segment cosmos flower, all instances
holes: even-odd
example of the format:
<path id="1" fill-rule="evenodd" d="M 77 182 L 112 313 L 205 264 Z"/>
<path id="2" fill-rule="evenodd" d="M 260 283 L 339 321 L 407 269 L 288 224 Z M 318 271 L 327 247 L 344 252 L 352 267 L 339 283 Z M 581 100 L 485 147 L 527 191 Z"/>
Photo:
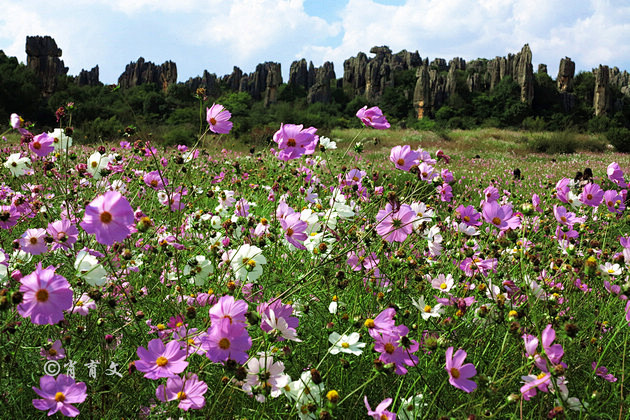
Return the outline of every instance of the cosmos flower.
<path id="1" fill-rule="evenodd" d="M 299 158 L 303 155 L 308 155 L 313 154 L 317 145 L 319 138 L 315 133 L 318 129 L 311 127 L 303 130 L 303 125 L 285 124 L 281 124 L 280 129 L 274 134 L 273 139 L 278 145 L 279 150 L 277 155 L 280 160 L 286 161 Z"/>
<path id="2" fill-rule="evenodd" d="M 260 390 L 275 398 L 282 394 L 283 389 L 288 385 L 291 378 L 284 372 L 285 367 L 282 361 L 274 362 L 273 357 L 267 354 L 263 354 L 260 358 L 252 357 L 247 364 L 247 377 L 242 389 L 250 395 Z M 265 401 L 265 395 L 261 393 L 256 395 L 257 400 L 261 402 Z"/>
<path id="3" fill-rule="evenodd" d="M 368 412 L 367 414 L 376 420 L 392 420 L 396 419 L 396 414 L 391 412 L 386 409 L 393 402 L 392 398 L 388 398 L 384 400 L 373 410 L 371 408 L 368 401 L 367 396 L 364 396 L 364 402 Z"/>
<path id="4" fill-rule="evenodd" d="M 246 325 L 246 317 L 245 315 L 248 309 L 247 303 L 243 300 L 235 300 L 233 296 L 227 295 L 221 297 L 217 303 L 213 305 L 209 311 L 210 318 L 213 325 L 218 325 L 225 319 L 229 320 L 230 324 L 240 324 L 244 326 Z"/>
<path id="5" fill-rule="evenodd" d="M 395 212 L 391 203 L 387 203 L 385 209 L 380 209 L 376 216 L 377 222 L 376 231 L 386 242 L 403 242 L 412 231 L 413 229 L 413 222 L 416 218 L 416 214 L 408 204 L 401 204 Z"/>
<path id="6" fill-rule="evenodd" d="M 174 377 L 185 370 L 189 363 L 185 360 L 187 355 L 186 351 L 182 350 L 179 342 L 175 340 L 171 341 L 165 345 L 161 339 L 154 339 L 148 342 L 147 348 L 139 346 L 136 352 L 140 360 L 135 361 L 135 366 L 138 371 L 145 373 L 144 377 L 148 379 L 154 379 Z"/>
<path id="7" fill-rule="evenodd" d="M 365 106 L 357 111 L 356 116 L 362 121 L 365 126 L 377 129 L 386 129 L 390 128 L 390 125 L 379 107 L 375 106 L 368 109 L 367 106 Z"/>
<path id="8" fill-rule="evenodd" d="M 389 159 L 394 164 L 396 168 L 408 172 L 412 166 L 420 164 L 419 158 L 420 156 L 418 152 L 411 149 L 410 145 L 406 145 L 402 146 L 396 146 L 392 148 Z"/>
<path id="9" fill-rule="evenodd" d="M 453 356 L 453 347 L 449 347 L 446 352 L 446 369 L 449 375 L 449 382 L 455 387 L 469 393 L 476 389 L 477 385 L 474 381 L 468 380 L 477 374 L 477 371 L 472 363 L 463 364 L 467 354 L 463 349 L 459 349 Z"/>
<path id="10" fill-rule="evenodd" d="M 52 133 L 48 133 L 49 136 L 53 138 L 53 142 L 54 150 L 58 151 L 59 150 L 65 150 L 72 146 L 73 142 L 72 137 L 66 135 L 61 128 L 55 128 Z"/>
<path id="11" fill-rule="evenodd" d="M 354 332 L 349 335 L 341 335 L 336 332 L 332 332 L 329 337 L 329 342 L 334 345 L 330 350 L 330 354 L 346 353 L 353 354 L 358 356 L 362 354 L 363 350 L 360 350 L 365 347 L 366 343 L 359 342 L 360 336 L 358 332 Z"/>
<path id="12" fill-rule="evenodd" d="M 134 222 L 134 213 L 132 208 L 126 198 L 119 193 L 114 191 L 108 191 L 91 201 L 86 208 L 84 217 L 80 225 L 88 234 L 95 234 L 97 242 L 106 245 L 112 245 L 125 239 L 131 232 L 131 226 Z"/>
<path id="13" fill-rule="evenodd" d="M 213 324 L 208 331 L 207 335 L 202 338 L 202 345 L 206 352 L 206 356 L 213 362 L 217 363 L 224 362 L 230 359 L 242 364 L 246 362 L 249 357 L 247 352 L 251 347 L 252 341 L 243 324 L 237 323 L 231 323 L 229 319 L 223 319 L 219 324 Z"/>
<path id="14" fill-rule="evenodd" d="M 25 318 L 30 317 L 32 323 L 41 325 L 44 324 L 55 324 L 65 318 L 62 312 L 72 307 L 72 291 L 68 282 L 63 276 L 55 273 L 55 267 L 51 265 L 43 269 L 40 261 L 34 271 L 20 280 L 21 285 L 19 290 L 23 293 L 23 301 L 18 306 L 18 313 Z"/>
<path id="15" fill-rule="evenodd" d="M 87 388 L 85 382 L 76 383 L 72 377 L 62 374 L 60 374 L 57 378 L 47 375 L 40 378 L 40 388 L 31 387 L 42 399 L 32 399 L 33 406 L 39 410 L 48 411 L 48 417 L 59 411 L 63 415 L 69 417 L 75 417 L 79 415 L 80 411 L 71 404 L 83 403 L 87 396 L 86 390 Z"/>
<path id="16" fill-rule="evenodd" d="M 253 245 L 243 244 L 236 252 L 231 259 L 230 264 L 236 278 L 241 281 L 246 281 L 253 282 L 259 278 L 262 274 L 262 265 L 267 263 L 266 259 L 263 255 L 261 249 Z"/>
<path id="17" fill-rule="evenodd" d="M 229 133 L 233 126 L 233 123 L 229 120 L 231 117 L 231 113 L 221 105 L 212 103 L 214 104 L 211 107 L 207 109 L 206 119 L 209 125 L 210 131 L 220 134 L 225 134 Z"/>
<path id="18" fill-rule="evenodd" d="M 48 360 L 60 360 L 66 357 L 65 349 L 62 346 L 61 340 L 57 340 L 53 342 L 51 339 L 48 339 L 48 347 L 40 349 L 40 356 L 44 357 Z"/>
<path id="19" fill-rule="evenodd" d="M 161 401 L 165 402 L 175 400 L 179 400 L 178 408 L 187 411 L 190 409 L 202 409 L 205 405 L 205 399 L 203 395 L 207 392 L 207 385 L 204 381 L 200 381 L 195 373 L 189 373 L 183 378 L 177 376 L 169 377 L 165 385 L 160 385 L 156 390 L 156 397 Z"/>
<path id="20" fill-rule="evenodd" d="M 66 249 L 70 249 L 77 240 L 78 236 L 78 231 L 75 225 L 70 221 L 66 219 L 62 219 L 54 222 L 49 223 L 46 232 L 52 237 L 53 241 L 51 248 L 51 251 L 61 248 Z"/>
<path id="21" fill-rule="evenodd" d="M 30 158 L 26 157 L 21 157 L 21 153 L 14 153 L 9 156 L 7 160 L 3 165 L 5 168 L 9 169 L 11 173 L 14 177 L 18 177 L 24 175 L 30 171 L 29 165 L 31 164 Z"/>
<path id="22" fill-rule="evenodd" d="M 37 228 L 33 229 L 27 229 L 24 234 L 20 237 L 19 242 L 21 249 L 25 252 L 34 255 L 39 255 L 44 253 L 48 251 L 47 245 L 44 239 L 46 235 L 46 231 L 41 228 Z"/>
<path id="23" fill-rule="evenodd" d="M 598 207 L 602 201 L 604 196 L 604 192 L 598 184 L 592 183 L 588 183 L 584 188 L 582 192 L 579 197 L 581 202 L 586 205 L 593 207 Z"/>

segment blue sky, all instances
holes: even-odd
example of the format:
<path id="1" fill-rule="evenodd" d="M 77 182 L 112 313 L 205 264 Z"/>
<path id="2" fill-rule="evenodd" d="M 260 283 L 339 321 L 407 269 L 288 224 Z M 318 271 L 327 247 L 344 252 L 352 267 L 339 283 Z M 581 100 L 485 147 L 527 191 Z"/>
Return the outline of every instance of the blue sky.
<path id="1" fill-rule="evenodd" d="M 99 64 L 101 79 L 104 83 L 115 83 L 127 64 L 141 57 L 159 64 L 169 59 L 177 63 L 179 82 L 202 74 L 204 69 L 219 76 L 231 73 L 233 65 L 251 73 L 257 64 L 266 61 L 281 62 L 285 82 L 292 61 L 305 57 L 319 67 L 324 61 L 333 61 L 338 78 L 343 75 L 343 60 L 375 45 L 387 45 L 395 52 L 405 49 L 419 52 L 422 58 L 491 58 L 517 52 L 528 42 L 533 52 L 534 69 L 540 63 L 547 64 L 552 77 L 556 77 L 559 60 L 567 55 L 575 61 L 577 70 L 589 70 L 602 63 L 630 70 L 630 3 L 626 0 L 574 0 L 570 2 L 554 0 L 164 0 L 67 0 L 60 2 L 45 0 L 0 0 L 0 50 L 25 62 L 25 39 L 27 35 L 51 35 L 63 51 L 62 58 L 72 75 Z"/>

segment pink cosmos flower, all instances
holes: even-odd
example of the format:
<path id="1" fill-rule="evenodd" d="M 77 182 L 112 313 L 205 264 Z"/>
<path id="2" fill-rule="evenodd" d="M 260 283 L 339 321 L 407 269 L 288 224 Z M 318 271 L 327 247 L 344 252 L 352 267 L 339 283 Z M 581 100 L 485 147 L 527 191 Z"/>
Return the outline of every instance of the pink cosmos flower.
<path id="1" fill-rule="evenodd" d="M 395 211 L 391 203 L 387 203 L 385 209 L 380 209 L 376 216 L 377 222 L 376 231 L 386 242 L 403 242 L 413 230 L 413 222 L 417 215 L 409 205 L 403 204 Z"/>
<path id="2" fill-rule="evenodd" d="M 46 235 L 46 230 L 39 228 L 34 229 L 27 229 L 25 233 L 20 237 L 19 242 L 21 248 L 23 252 L 29 253 L 33 255 L 39 255 L 44 253 L 48 251 L 47 245 L 44 239 Z"/>
<path id="3" fill-rule="evenodd" d="M 174 377 L 185 370 L 188 365 L 188 361 L 185 361 L 186 353 L 181 347 L 178 341 L 174 340 L 169 342 L 165 346 L 161 339 L 153 339 L 148 344 L 147 348 L 140 346 L 137 349 L 137 354 L 140 360 L 135 361 L 135 365 L 138 371 L 145 373 L 144 377 L 148 379 L 154 379 Z"/>
<path id="4" fill-rule="evenodd" d="M 446 369 L 449 375 L 449 382 L 455 387 L 469 393 L 475 390 L 477 386 L 475 382 L 469 379 L 477 374 L 475 367 L 472 363 L 463 364 L 465 357 L 466 359 L 467 354 L 463 349 L 459 349 L 453 356 L 453 347 L 449 347 L 446 352 Z"/>
<path id="5" fill-rule="evenodd" d="M 629 325 L 630 327 L 630 300 L 628 300 L 628 301 L 625 308 L 625 318 Z"/>
<path id="6" fill-rule="evenodd" d="M 417 175 L 420 180 L 430 182 L 439 175 L 434 171 L 435 167 L 428 163 L 423 161 L 418 166 L 418 173 Z"/>
<path id="7" fill-rule="evenodd" d="M 356 116 L 362 121 L 365 126 L 377 129 L 386 129 L 390 128 L 390 125 L 379 107 L 375 106 L 368 109 L 367 106 L 365 106 L 357 111 Z"/>
<path id="8" fill-rule="evenodd" d="M 213 362 L 217 363 L 224 362 L 230 359 L 242 364 L 246 362 L 249 357 L 247 352 L 251 347 L 252 341 L 243 324 L 234 324 L 230 323 L 229 319 L 223 319 L 219 324 L 213 324 L 208 331 L 207 336 L 202 337 L 202 344 L 206 352 L 206 356 Z"/>
<path id="9" fill-rule="evenodd" d="M 357 252 L 353 251 L 348 252 L 347 257 L 347 264 L 351 267 L 353 271 L 361 271 L 363 268 L 365 271 L 369 271 L 377 267 L 379 260 L 375 252 L 373 252 L 366 256 L 365 253 L 366 253 L 365 249 L 361 249 Z"/>
<path id="10" fill-rule="evenodd" d="M 493 186 L 488 186 L 484 191 L 484 200 L 489 203 L 490 202 L 494 202 L 499 200 L 500 196 L 499 192 L 497 188 Z"/>
<path id="11" fill-rule="evenodd" d="M 540 206 L 540 197 L 537 195 L 539 194 L 533 194 L 532 197 L 532 203 L 534 210 L 540 213 L 542 213 L 543 212 Z"/>
<path id="12" fill-rule="evenodd" d="M 566 211 L 568 210 L 563 206 L 558 206 L 554 205 L 554 215 L 556 219 L 560 224 L 571 227 L 575 224 L 579 224 L 584 222 L 585 218 L 581 217 L 577 217 L 575 213 Z"/>
<path id="13" fill-rule="evenodd" d="M 37 266 L 35 271 L 24 277 L 20 280 L 21 284 L 19 291 L 23 293 L 23 302 L 18 305 L 18 313 L 25 318 L 30 316 L 32 323 L 41 325 L 44 324 L 55 324 L 65 318 L 62 312 L 72 307 L 72 291 L 68 282 L 64 277 L 55 273 L 55 267 L 51 265 L 44 269 L 42 269 L 41 261 Z"/>
<path id="14" fill-rule="evenodd" d="M 246 325 L 246 319 L 245 315 L 248 309 L 247 303 L 243 300 L 235 300 L 233 296 L 227 295 L 221 297 L 217 303 L 213 305 L 209 311 L 210 318 L 213 325 L 218 325 L 225 319 L 229 320 L 230 324 L 240 324 L 244 326 Z"/>
<path id="15" fill-rule="evenodd" d="M 260 315 L 262 319 L 260 326 L 262 330 L 268 333 L 279 326 L 279 320 L 283 319 L 285 323 L 280 322 L 280 327 L 284 327 L 284 331 L 290 334 L 292 329 L 294 333 L 299 325 L 299 318 L 292 316 L 294 309 L 290 304 L 283 304 L 278 298 L 269 302 L 260 303 L 257 307 L 257 311 Z M 281 336 L 278 337 L 278 341 L 282 341 L 287 337 Z M 275 325 L 271 324 L 275 321 Z M 286 322 L 286 327 L 283 326 Z"/>
<path id="16" fill-rule="evenodd" d="M 592 183 L 588 183 L 584 188 L 580 196 L 580 200 L 583 204 L 594 207 L 598 207 L 602 201 L 604 194 L 604 192 L 598 184 Z"/>
<path id="17" fill-rule="evenodd" d="M 72 377 L 62 374 L 60 374 L 57 378 L 47 375 L 40 378 L 40 388 L 31 387 L 42 399 L 33 399 L 32 401 L 35 408 L 39 410 L 48 411 L 48 417 L 59 411 L 63 415 L 69 417 L 75 417 L 79 415 L 80 411 L 71 404 L 82 403 L 87 397 L 85 382 L 76 383 Z"/>
<path id="18" fill-rule="evenodd" d="M 629 185 L 625 181 L 623 172 L 620 167 L 618 163 L 612 161 L 607 168 L 607 174 L 609 179 L 614 183 L 621 188 L 625 188 Z"/>
<path id="19" fill-rule="evenodd" d="M 20 216 L 20 214 L 17 210 L 13 205 L 10 206 L 6 205 L 0 205 L 0 229 L 9 229 L 16 225 Z"/>
<path id="20" fill-rule="evenodd" d="M 420 164 L 419 158 L 420 154 L 416 151 L 412 150 L 408 144 L 403 146 L 397 146 L 393 147 L 390 153 L 390 161 L 395 164 L 395 168 L 408 172 L 412 166 Z"/>
<path id="21" fill-rule="evenodd" d="M 77 313 L 83 316 L 87 316 L 90 310 L 96 310 L 96 304 L 94 300 L 90 298 L 87 293 L 83 293 L 79 299 L 74 305 L 71 311 L 73 313 Z"/>
<path id="22" fill-rule="evenodd" d="M 465 207 L 461 204 L 455 211 L 461 221 L 468 226 L 477 227 L 482 225 L 481 218 L 481 214 L 475 210 L 472 205 Z"/>
<path id="23" fill-rule="evenodd" d="M 280 160 L 286 161 L 298 158 L 304 155 L 308 155 L 313 154 L 318 142 L 319 136 L 315 135 L 317 128 L 311 127 L 303 130 L 303 125 L 285 124 L 281 124 L 280 129 L 274 134 L 273 139 L 278 145 L 279 150 L 277 155 Z"/>
<path id="24" fill-rule="evenodd" d="M 301 214 L 296 212 L 288 215 L 281 219 L 280 222 L 281 226 L 285 233 L 285 239 L 294 246 L 299 249 L 306 249 L 302 242 L 306 240 L 308 236 L 305 232 L 308 226 L 308 224 L 300 219 Z"/>
<path id="25" fill-rule="evenodd" d="M 592 370 L 595 371 L 596 375 L 603 378 L 604 379 L 609 382 L 613 383 L 617 381 L 618 379 L 613 375 L 609 373 L 607 368 L 603 366 L 597 366 L 597 362 L 593 361 L 592 364 Z"/>
<path id="26" fill-rule="evenodd" d="M 66 219 L 61 220 L 49 223 L 46 232 L 52 237 L 53 241 L 51 248 L 52 251 L 61 248 L 66 249 L 70 249 L 77 240 L 78 236 L 78 231 L 75 225 L 70 221 Z"/>
<path id="27" fill-rule="evenodd" d="M 449 184 L 445 183 L 441 184 L 443 185 L 437 187 L 436 189 L 439 194 L 440 198 L 440 201 L 445 202 L 449 202 L 452 200 L 453 196 L 452 192 L 452 188 Z"/>
<path id="28" fill-rule="evenodd" d="M 40 356 L 45 358 L 48 360 L 59 360 L 65 358 L 66 354 L 62 346 L 61 340 L 57 340 L 53 342 L 51 339 L 48 339 L 48 343 L 49 343 L 47 347 L 40 350 Z"/>
<path id="29" fill-rule="evenodd" d="M 377 317 L 373 319 L 369 318 L 365 321 L 364 325 L 368 328 L 368 331 L 371 337 L 375 339 L 379 336 L 379 334 L 384 332 L 386 333 L 392 331 L 395 326 L 394 316 L 395 318 L 396 313 L 395 309 L 391 308 L 387 308 L 380 313 Z"/>
<path id="30" fill-rule="evenodd" d="M 127 199 L 118 192 L 112 191 L 108 191 L 93 200 L 86 208 L 84 217 L 80 225 L 88 234 L 95 234 L 97 242 L 106 245 L 111 245 L 124 239 L 132 232 L 130 227 L 134 222 L 134 213 L 132 208 Z"/>
<path id="31" fill-rule="evenodd" d="M 396 414 L 389 411 L 387 409 L 392 402 L 392 398 L 388 398 L 384 400 L 373 410 L 371 408 L 368 401 L 367 396 L 364 396 L 364 402 L 368 412 L 367 414 L 376 420 L 396 420 Z"/>
<path id="32" fill-rule="evenodd" d="M 483 216 L 486 222 L 493 225 L 503 231 L 509 229 L 517 229 L 520 225 L 520 219 L 518 215 L 513 215 L 512 205 L 508 204 L 501 206 L 498 202 L 494 201 L 492 202 L 485 202 L 482 209 Z"/>
<path id="33" fill-rule="evenodd" d="M 258 390 L 267 394 L 274 398 L 281 395 L 283 388 L 287 386 L 290 381 L 290 377 L 284 373 L 285 365 L 280 361 L 274 362 L 272 355 L 267 355 L 263 354 L 260 358 L 251 358 L 247 364 L 247 376 L 246 381 L 243 385 L 243 390 L 251 395 Z M 264 394 L 257 394 L 256 399 L 260 402 L 264 402 L 265 398 Z"/>
<path id="34" fill-rule="evenodd" d="M 30 134 L 30 132 L 24 128 L 24 120 L 18 114 L 14 113 L 10 115 L 10 124 L 13 129 L 18 130 L 18 132 L 22 135 Z"/>
<path id="35" fill-rule="evenodd" d="M 419 349 L 419 345 L 417 341 L 408 339 L 409 343 L 406 347 L 401 346 L 401 342 L 407 335 L 409 331 L 405 325 L 400 325 L 387 332 L 382 332 L 379 336 L 375 338 L 374 350 L 380 353 L 379 360 L 386 364 L 391 363 L 395 365 L 395 373 L 399 375 L 405 375 L 408 371 L 405 366 L 416 366 L 418 362 L 418 357 L 412 354 Z"/>
<path id="36" fill-rule="evenodd" d="M 143 180 L 146 185 L 156 190 L 163 190 L 168 184 L 168 180 L 160 176 L 160 172 L 156 170 L 157 171 L 152 171 L 147 173 L 143 176 Z"/>
<path id="37" fill-rule="evenodd" d="M 207 112 L 206 119 L 209 125 L 209 128 L 212 132 L 220 134 L 225 134 L 229 133 L 233 126 L 233 123 L 229 120 L 231 117 L 231 113 L 220 104 L 214 104 L 209 108 L 207 108 Z"/>
<path id="38" fill-rule="evenodd" d="M 161 401 L 165 402 L 175 400 L 179 400 L 178 408 L 187 411 L 190 409 L 202 409 L 205 405 L 205 399 L 203 396 L 207 391 L 207 385 L 204 381 L 200 381 L 196 374 L 188 373 L 183 379 L 178 376 L 168 377 L 166 385 L 160 385 L 156 390 L 156 397 Z"/>
<path id="39" fill-rule="evenodd" d="M 608 190 L 604 192 L 603 201 L 606 205 L 608 209 L 611 213 L 620 214 L 625 210 L 625 201 L 621 195 L 614 190 Z"/>
<path id="40" fill-rule="evenodd" d="M 51 153 L 54 149 L 54 138 L 47 133 L 43 133 L 33 137 L 32 141 L 28 144 L 31 151 L 40 157 L 44 157 Z"/>

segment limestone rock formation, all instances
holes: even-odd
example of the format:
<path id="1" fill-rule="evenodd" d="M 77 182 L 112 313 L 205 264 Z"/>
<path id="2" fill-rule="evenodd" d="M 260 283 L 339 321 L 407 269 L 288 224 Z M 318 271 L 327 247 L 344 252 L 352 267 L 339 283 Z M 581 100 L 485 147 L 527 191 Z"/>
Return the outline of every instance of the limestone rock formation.
<path id="1" fill-rule="evenodd" d="M 575 64 L 568 56 L 560 60 L 558 75 L 556 81 L 559 92 L 571 92 L 573 89 L 573 80 L 575 72 Z"/>
<path id="2" fill-rule="evenodd" d="M 594 110 L 596 116 L 605 115 L 610 111 L 612 103 L 609 84 L 609 67 L 605 65 L 600 65 L 599 68 L 594 70 L 595 78 L 595 83 L 593 104 Z"/>
<path id="3" fill-rule="evenodd" d="M 386 87 L 394 85 L 394 71 L 413 69 L 417 68 L 423 63 L 417 51 L 414 54 L 404 50 L 392 55 L 391 50 L 385 46 L 371 48 L 370 53 L 375 54 L 375 58 L 368 58 L 364 53 L 360 52 L 356 57 L 352 57 L 344 61 L 344 75 L 342 84 L 345 91 L 351 96 L 364 95 L 368 101 L 378 101 Z"/>
<path id="4" fill-rule="evenodd" d="M 428 65 L 423 65 L 417 71 L 417 77 L 418 77 L 414 91 L 413 99 L 414 107 L 417 113 L 418 118 L 420 119 L 430 114 L 444 103 L 447 97 L 447 80 L 443 76 L 436 66 Z"/>
<path id="5" fill-rule="evenodd" d="M 89 71 L 85 70 L 81 70 L 79 74 L 75 79 L 75 83 L 81 86 L 96 86 L 100 84 L 99 77 L 99 66 L 97 65 Z"/>
<path id="6" fill-rule="evenodd" d="M 177 82 L 177 68 L 175 63 L 171 61 L 167 61 L 159 66 L 151 62 L 145 62 L 144 58 L 140 57 L 137 62 L 132 62 L 126 66 L 125 70 L 120 76 L 118 80 L 119 85 L 123 88 L 128 88 L 147 83 L 154 83 L 161 87 L 165 92 L 169 85 Z"/>
<path id="7" fill-rule="evenodd" d="M 314 81 L 308 90 L 307 101 L 309 104 L 316 103 L 331 103 L 331 85 L 332 81 L 336 80 L 336 77 L 333 63 L 329 62 L 325 62 L 321 67 L 314 69 Z"/>
<path id="8" fill-rule="evenodd" d="M 302 87 L 306 91 L 309 87 L 309 72 L 306 60 L 302 59 L 299 61 L 294 61 L 290 66 L 288 86 Z"/>
<path id="9" fill-rule="evenodd" d="M 514 79 L 519 85 L 521 88 L 521 101 L 531 105 L 534 95 L 534 81 L 533 76 L 532 53 L 528 44 L 525 44 L 521 51 L 515 57 L 512 74 Z"/>
<path id="10" fill-rule="evenodd" d="M 60 58 L 62 54 L 62 50 L 57 45 L 53 38 L 49 36 L 27 36 L 26 41 L 27 67 L 35 72 L 42 84 L 42 93 L 47 96 L 53 93 L 57 85 L 57 77 L 61 75 L 67 75 L 68 69 Z"/>
<path id="11" fill-rule="evenodd" d="M 542 63 L 541 62 L 538 66 L 538 68 L 537 73 L 542 74 L 548 74 L 548 72 L 547 65 Z"/>
<path id="12" fill-rule="evenodd" d="M 185 83 L 186 86 L 190 88 L 194 92 L 200 88 L 204 88 L 207 95 L 216 96 L 220 94 L 220 91 L 216 74 L 211 74 L 205 69 L 202 77 L 189 78 Z"/>

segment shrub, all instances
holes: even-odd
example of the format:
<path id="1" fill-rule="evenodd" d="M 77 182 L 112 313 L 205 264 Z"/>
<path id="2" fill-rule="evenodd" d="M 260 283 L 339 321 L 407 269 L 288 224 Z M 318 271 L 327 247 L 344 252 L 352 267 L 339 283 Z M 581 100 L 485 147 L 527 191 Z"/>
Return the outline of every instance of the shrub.
<path id="1" fill-rule="evenodd" d="M 624 127 L 613 127 L 606 132 L 606 136 L 609 142 L 614 146 L 616 150 L 622 153 L 626 153 L 630 152 L 630 130 Z"/>
<path id="2" fill-rule="evenodd" d="M 532 151 L 541 153 L 554 154 L 571 154 L 575 152 L 577 148 L 578 142 L 576 138 L 576 133 L 571 131 L 566 130 L 559 132 L 554 132 L 547 135 L 539 135 L 533 136 L 529 146 Z"/>

